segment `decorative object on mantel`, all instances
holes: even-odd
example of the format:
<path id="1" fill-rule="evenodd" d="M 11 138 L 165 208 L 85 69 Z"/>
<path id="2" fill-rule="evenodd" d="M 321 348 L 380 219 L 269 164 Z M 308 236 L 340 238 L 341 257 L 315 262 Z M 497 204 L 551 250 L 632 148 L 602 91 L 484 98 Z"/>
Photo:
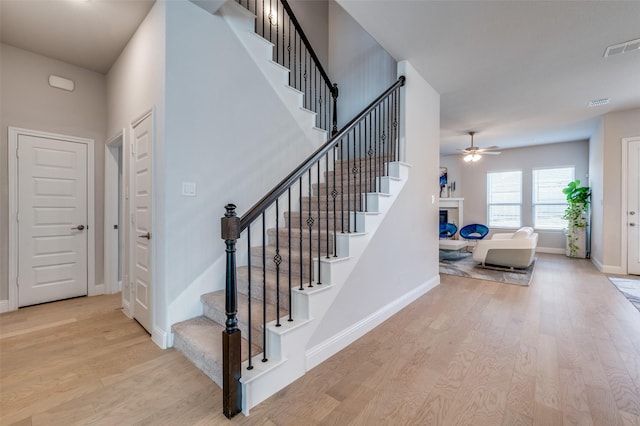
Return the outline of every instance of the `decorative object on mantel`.
<path id="1" fill-rule="evenodd" d="M 440 193 L 439 197 L 442 198 L 448 198 L 449 194 L 447 190 L 448 178 L 448 169 L 445 167 L 441 167 L 440 169 L 439 184 L 440 189 Z"/>
<path id="2" fill-rule="evenodd" d="M 580 180 L 576 180 L 566 185 L 568 186 L 561 191 L 566 195 L 567 205 L 563 219 L 568 220 L 567 229 L 565 230 L 566 240 L 566 257 L 586 258 L 587 254 L 587 236 L 588 216 L 587 216 L 591 192 L 589 187 L 580 186 Z"/>
<path id="3" fill-rule="evenodd" d="M 529 285 L 533 275 L 535 265 L 535 261 L 525 270 L 523 270 L 524 273 L 495 270 L 483 268 L 470 256 L 460 257 L 453 259 L 449 256 L 443 255 L 439 262 L 439 270 L 440 274 L 452 275 L 476 279 L 491 281 L 495 281 L 503 283 L 525 286 Z"/>
<path id="4" fill-rule="evenodd" d="M 627 276 L 608 276 L 609 279 L 626 298 L 640 311 L 640 279 L 636 278 L 632 278 Z"/>
<path id="5" fill-rule="evenodd" d="M 472 131 L 468 132 L 471 138 L 471 146 L 466 148 L 463 150 L 459 150 L 464 157 L 463 158 L 465 162 L 476 162 L 483 158 L 481 154 L 496 155 L 502 154 L 498 151 L 495 150 L 499 148 L 496 146 L 492 146 L 485 148 L 481 148 L 474 146 L 474 135 L 478 132 Z"/>

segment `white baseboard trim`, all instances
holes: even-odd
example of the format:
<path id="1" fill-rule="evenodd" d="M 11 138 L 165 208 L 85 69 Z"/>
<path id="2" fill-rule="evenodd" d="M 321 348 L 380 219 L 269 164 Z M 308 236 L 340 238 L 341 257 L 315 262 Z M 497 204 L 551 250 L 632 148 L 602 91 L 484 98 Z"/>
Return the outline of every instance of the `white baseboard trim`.
<path id="1" fill-rule="evenodd" d="M 601 262 L 595 258 L 590 258 L 592 263 L 601 273 L 608 274 L 623 275 L 627 275 L 627 271 L 625 267 L 617 265 L 606 265 Z"/>
<path id="2" fill-rule="evenodd" d="M 601 264 L 599 268 L 597 264 L 596 266 L 600 271 L 601 272 L 606 274 L 623 275 L 627 275 L 627 271 L 622 267 L 621 266 L 603 265 Z"/>
<path id="3" fill-rule="evenodd" d="M 440 284 L 440 276 L 437 275 L 415 289 L 383 307 L 377 311 L 346 329 L 306 351 L 306 369 L 307 371 L 318 365 L 373 329 L 408 305 Z"/>
<path id="4" fill-rule="evenodd" d="M 8 312 L 10 311 L 9 306 L 9 301 L 7 300 L 0 300 L 0 313 Z"/>
<path id="5" fill-rule="evenodd" d="M 88 296 L 94 296 L 101 295 L 105 294 L 105 287 L 104 283 L 100 283 L 102 284 L 96 284 L 93 288 L 89 287 L 88 292 Z"/>
<path id="6" fill-rule="evenodd" d="M 597 269 L 601 272 L 603 272 L 603 266 L 601 262 L 594 258 L 591 258 L 591 261 Z"/>
<path id="7" fill-rule="evenodd" d="M 565 254 L 565 249 L 563 248 L 540 247 L 539 247 L 537 247 L 536 250 L 537 253 L 541 253 L 558 254 Z"/>
<path id="8" fill-rule="evenodd" d="M 167 333 L 163 330 L 157 327 L 153 327 L 153 330 L 151 338 L 153 342 L 157 345 L 162 349 L 167 349 Z"/>

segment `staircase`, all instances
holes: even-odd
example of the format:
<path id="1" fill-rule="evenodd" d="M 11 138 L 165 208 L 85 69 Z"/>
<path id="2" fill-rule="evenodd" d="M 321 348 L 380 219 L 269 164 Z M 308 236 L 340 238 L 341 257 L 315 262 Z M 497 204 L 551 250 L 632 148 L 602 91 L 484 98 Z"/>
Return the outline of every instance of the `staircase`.
<path id="1" fill-rule="evenodd" d="M 363 198 L 367 198 L 370 209 L 367 213 L 341 210 L 329 215 L 330 228 L 335 216 L 337 227 L 343 215 L 345 228 L 350 226 L 359 231 L 348 233 L 319 231 L 314 220 L 310 236 L 306 229 L 300 232 L 299 223 L 302 217 L 303 227 L 308 217 L 325 220 L 324 212 L 296 211 L 284 211 L 283 228 L 268 228 L 266 246 L 251 247 L 251 265 L 239 266 L 237 270 L 238 308 L 238 326 L 242 336 L 242 382 L 245 386 L 243 412 L 248 413 L 249 409 L 306 372 L 308 355 L 304 343 L 316 328 L 353 267 L 388 210 L 407 179 L 408 166 L 395 162 L 387 163 L 391 171 L 390 176 L 377 179 L 381 191 L 365 193 L 355 204 L 364 203 Z M 223 290 L 202 295 L 203 316 L 173 325 L 175 347 L 222 388 L 222 352 L 220 336 L 225 329 L 225 292 Z M 283 366 L 294 357 L 298 358 L 288 372 L 283 372 Z M 288 223 L 298 227 L 291 234 L 291 244 L 289 244 Z M 273 260 L 278 250 L 282 259 L 279 267 Z M 297 341 L 288 348 L 284 340 Z M 303 197 L 303 205 L 308 205 L 309 197 Z M 289 272 L 291 272 L 291 291 L 289 287 Z M 311 195 L 311 206 L 317 195 Z M 318 274 L 322 277 L 320 284 L 317 280 Z M 262 270 L 263 258 L 266 269 Z M 330 252 L 327 258 L 327 244 Z"/>
<path id="2" fill-rule="evenodd" d="M 408 178 L 408 165 L 399 162 L 399 91 L 405 80 L 401 78 L 328 142 L 322 145 L 331 126 L 325 112 L 308 111 L 309 95 L 282 83 L 307 79 L 291 76 L 292 72 L 270 60 L 275 48 L 253 33 L 256 17 L 234 2 L 227 2 L 220 11 L 274 88 L 275 93 L 289 105 L 293 116 L 311 138 L 321 138 L 319 150 L 240 219 L 235 217 L 234 206 L 228 206 L 223 225 L 228 250 L 227 265 L 241 265 L 227 271 L 227 289 L 202 295 L 203 315 L 173 325 L 174 346 L 222 388 L 228 380 L 235 382 L 239 374 L 242 388 L 241 409 L 246 414 L 254 406 L 299 377 L 330 355 L 326 348 L 309 348 L 308 343 L 351 272 Z M 236 329 L 235 319 L 241 336 L 240 350 L 241 373 L 224 376 L 222 336 Z M 235 227 L 244 232 L 240 238 L 228 234 Z"/>

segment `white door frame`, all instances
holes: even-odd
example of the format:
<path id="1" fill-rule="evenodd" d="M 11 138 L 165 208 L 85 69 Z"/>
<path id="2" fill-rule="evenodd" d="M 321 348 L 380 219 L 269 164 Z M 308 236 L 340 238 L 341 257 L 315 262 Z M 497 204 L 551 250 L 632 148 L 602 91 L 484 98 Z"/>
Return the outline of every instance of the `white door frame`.
<path id="1" fill-rule="evenodd" d="M 129 253 L 134 253 L 136 241 L 138 237 L 132 227 L 132 223 L 135 207 L 134 209 L 135 163 L 132 159 L 134 155 L 134 128 L 147 118 L 151 117 L 152 123 L 152 131 L 150 149 L 152 153 L 151 168 L 151 185 L 152 189 L 151 196 L 151 232 L 152 237 L 149 241 L 151 253 L 151 282 L 152 282 L 150 299 L 151 303 L 151 339 L 162 348 L 166 348 L 166 333 L 156 324 L 156 313 L 159 305 L 157 299 L 158 291 L 157 287 L 158 267 L 157 255 L 158 241 L 157 225 L 156 221 L 158 200 L 156 196 L 157 180 L 156 175 L 157 171 L 156 148 L 156 121 L 155 106 L 142 114 L 130 123 L 128 134 L 128 168 L 129 206 L 127 217 L 128 225 L 131 230 L 128 234 L 128 243 Z M 131 317 L 135 318 L 135 267 L 134 262 L 129 262 L 129 284 L 131 292 L 129 306 Z"/>
<path id="2" fill-rule="evenodd" d="M 118 188 L 118 177 L 120 172 L 117 155 L 119 149 L 120 155 L 124 157 L 124 129 L 106 142 L 105 147 L 105 173 L 104 210 L 104 275 L 105 293 L 112 294 L 121 291 L 122 282 L 118 282 L 118 264 L 119 254 L 123 253 L 123 244 L 121 245 L 117 235 L 124 233 L 124 228 L 123 224 L 118 222 L 119 217 L 124 218 L 124 200 L 119 198 L 119 193 L 124 199 L 124 192 L 123 188 Z M 118 233 L 113 233 L 113 224 L 118 223 Z M 125 274 L 121 274 L 123 281 Z M 121 160 L 122 168 L 124 164 Z M 112 207 L 107 209 L 107 205 Z M 124 265 L 120 266 L 123 270 Z M 121 185 L 124 186 L 124 180 Z"/>
<path id="3" fill-rule="evenodd" d="M 87 144 L 87 213 L 88 217 L 87 230 L 88 241 L 87 252 L 87 293 L 91 296 L 104 293 L 104 284 L 96 285 L 95 280 L 95 227 L 94 194 L 95 190 L 94 179 L 94 140 L 33 130 L 12 127 L 8 127 L 8 170 L 9 192 L 9 254 L 8 275 L 9 279 L 8 306 L 9 311 L 18 309 L 18 291 L 17 282 L 18 260 L 18 229 L 17 225 L 18 201 L 18 160 L 17 156 L 18 140 L 20 135 L 45 138 Z"/>
<path id="4" fill-rule="evenodd" d="M 621 179 L 621 226 L 620 230 L 621 238 L 621 259 L 622 273 L 628 274 L 628 221 L 627 209 L 628 209 L 628 172 L 629 150 L 629 146 L 632 141 L 640 141 L 640 136 L 634 136 L 636 137 L 623 138 L 621 141 L 621 152 L 622 156 L 621 163 L 622 168 Z"/>

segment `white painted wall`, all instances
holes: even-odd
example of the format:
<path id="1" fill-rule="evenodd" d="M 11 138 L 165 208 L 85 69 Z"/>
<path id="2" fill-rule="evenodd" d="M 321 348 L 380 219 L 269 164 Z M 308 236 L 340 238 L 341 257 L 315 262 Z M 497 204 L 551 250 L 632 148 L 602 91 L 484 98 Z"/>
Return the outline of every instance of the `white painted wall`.
<path id="1" fill-rule="evenodd" d="M 130 124 L 145 112 L 154 108 L 154 144 L 153 151 L 155 180 L 154 185 L 155 206 L 161 205 L 163 195 L 162 186 L 165 104 L 164 95 L 165 73 L 165 36 L 166 6 L 164 1 L 157 1 L 154 5 L 106 76 L 107 94 L 107 134 L 112 137 L 124 129 L 124 148 L 123 178 L 127 187 L 130 179 L 129 169 L 130 165 Z M 128 313 L 131 291 L 129 271 L 130 248 L 126 242 L 123 257 L 125 264 L 125 276 L 123 280 L 123 302 Z M 129 241 L 130 221 L 127 217 L 123 222 L 122 234 L 125 241 Z M 166 303 L 163 291 L 157 291 L 155 305 L 162 306 Z M 162 209 L 154 208 L 154 223 L 161 223 L 163 215 Z M 163 237 L 155 232 L 153 242 L 157 248 Z M 163 253 L 160 249 L 157 254 L 156 263 L 163 262 Z M 126 199 L 124 209 L 129 212 L 129 200 Z M 154 322 L 159 321 L 156 315 Z M 162 308 L 155 311 L 162 312 Z"/>
<path id="2" fill-rule="evenodd" d="M 225 203 L 236 203 L 240 216 L 271 189 L 317 147 L 307 140 L 300 128 L 222 17 L 208 13 L 189 2 L 167 2 L 166 84 L 166 118 L 164 181 L 166 191 L 163 209 L 167 215 L 160 231 L 164 234 L 163 286 L 169 310 L 163 324 L 167 327 L 174 323 L 200 314 L 202 308 L 199 300 L 200 294 L 223 288 L 224 274 L 223 262 L 224 244 L 220 237 L 220 219 L 223 215 Z M 182 182 L 194 182 L 197 186 L 197 197 L 181 196 Z"/>
<path id="3" fill-rule="evenodd" d="M 2 92 L 0 98 L 0 299 L 5 301 L 8 297 L 8 251 L 8 154 L 7 127 L 10 126 L 93 139 L 95 143 L 95 187 L 90 189 L 94 191 L 95 206 L 95 274 L 95 282 L 100 285 L 103 281 L 103 194 L 104 144 L 106 133 L 106 96 L 104 75 L 4 44 L 0 44 L 0 85 Z M 75 81 L 75 91 L 69 92 L 50 87 L 47 80 L 51 73 Z"/>
<path id="4" fill-rule="evenodd" d="M 329 4 L 334 1 L 320 0 L 291 0 L 289 3 L 307 38 L 325 70 L 329 73 L 329 29 Z M 333 78 L 330 73 L 329 78 Z"/>
<path id="5" fill-rule="evenodd" d="M 395 59 L 385 50 L 336 2 L 332 1 L 329 4 L 329 76 L 339 87 L 338 110 L 338 125 L 339 129 L 370 103 L 396 80 L 397 68 Z"/>
<path id="6" fill-rule="evenodd" d="M 333 304 L 325 316 L 322 324 L 309 341 L 309 348 L 318 345 L 347 328 L 361 321 L 430 280 L 439 282 L 437 236 L 438 213 L 436 203 L 431 203 L 431 197 L 438 195 L 439 158 L 435 154 L 439 149 L 439 96 L 408 62 L 404 61 L 398 64 L 398 74 L 407 76 L 407 84 L 402 96 L 405 97 L 402 128 L 406 147 L 406 160 L 411 166 L 408 181 L 370 243 Z"/>
<path id="7" fill-rule="evenodd" d="M 441 160 L 441 165 L 447 164 L 454 170 L 458 169 L 462 184 L 457 185 L 456 196 L 464 198 L 464 224 L 477 223 L 487 224 L 486 189 L 486 176 L 488 172 L 515 170 L 522 170 L 523 178 L 522 226 L 533 226 L 532 207 L 532 169 L 539 168 L 570 166 L 575 166 L 575 176 L 584 185 L 588 185 L 589 151 L 589 141 L 578 141 L 529 147 L 516 149 L 503 150 L 501 155 L 493 156 L 485 155 L 480 161 L 473 163 L 465 163 L 460 155 L 444 156 Z M 565 250 L 565 238 L 561 230 L 557 231 L 537 231 L 539 235 L 538 247 L 542 250 L 547 249 L 553 252 Z M 506 232 L 499 229 L 492 229 L 492 232 Z M 457 180 L 453 175 L 452 179 Z"/>

